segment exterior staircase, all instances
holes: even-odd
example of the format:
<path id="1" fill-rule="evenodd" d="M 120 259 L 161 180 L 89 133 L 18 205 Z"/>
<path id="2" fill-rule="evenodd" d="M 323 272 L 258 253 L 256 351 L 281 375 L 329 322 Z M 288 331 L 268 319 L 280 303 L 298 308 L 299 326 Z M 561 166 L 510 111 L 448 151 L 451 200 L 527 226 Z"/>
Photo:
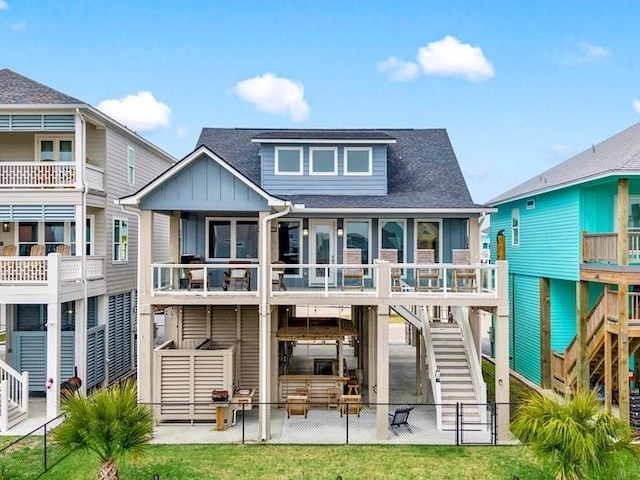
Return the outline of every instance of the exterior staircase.
<path id="1" fill-rule="evenodd" d="M 605 320 L 617 322 L 617 293 L 606 289 L 599 297 L 586 318 L 587 326 L 587 357 L 589 362 L 590 384 L 595 385 L 604 382 L 605 369 L 604 332 Z M 577 335 L 562 353 L 552 352 L 552 389 L 563 395 L 570 396 L 577 386 L 578 372 L 577 366 L 578 354 Z M 612 340 L 612 366 L 614 382 L 617 382 L 617 360 L 618 336 L 614 335 Z M 629 342 L 629 351 L 630 355 L 640 348 L 640 337 L 630 337 Z"/>
<path id="2" fill-rule="evenodd" d="M 483 408 L 486 412 L 486 405 L 478 405 L 479 401 L 476 395 L 466 348 L 460 325 L 455 322 L 448 323 L 440 322 L 431 322 L 430 327 L 432 346 L 440 378 L 442 411 L 442 425 L 444 430 L 455 428 L 457 412 L 461 414 L 466 425 L 480 425 L 482 421 L 480 412 Z M 460 413 L 456 408 L 458 403 L 462 404 Z"/>
<path id="3" fill-rule="evenodd" d="M 29 397 L 28 393 L 29 377 L 28 372 L 20 373 L 16 371 L 3 361 L 0 360 L 0 432 L 6 432 L 11 428 L 21 422 L 28 417 L 28 403 Z"/>

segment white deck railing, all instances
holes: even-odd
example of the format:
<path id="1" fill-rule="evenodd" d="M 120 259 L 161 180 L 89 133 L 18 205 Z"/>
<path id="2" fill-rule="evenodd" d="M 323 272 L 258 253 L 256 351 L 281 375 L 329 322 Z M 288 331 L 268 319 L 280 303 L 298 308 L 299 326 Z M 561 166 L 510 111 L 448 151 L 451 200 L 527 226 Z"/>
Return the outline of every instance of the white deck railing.
<path id="1" fill-rule="evenodd" d="M 54 187 L 71 188 L 75 186 L 76 182 L 76 167 L 75 163 L 65 162 L 0 162 L 0 188 L 33 188 Z"/>
<path id="2" fill-rule="evenodd" d="M 28 414 L 28 394 L 29 376 L 28 372 L 19 373 L 4 362 L 0 360 L 0 431 L 6 432 L 9 427 L 9 400 L 22 411 Z"/>
<path id="3" fill-rule="evenodd" d="M 151 296 L 162 295 L 235 295 L 258 296 L 258 265 L 247 261 L 246 263 L 178 264 L 151 264 L 152 285 Z"/>
<path id="4" fill-rule="evenodd" d="M 54 254 L 44 257 L 0 257 L 0 285 L 38 285 L 47 284 L 50 278 L 57 278 L 57 275 L 51 275 L 51 269 L 58 267 Z M 59 279 L 63 282 L 72 282 L 82 279 L 82 257 L 57 255 L 60 271 Z M 104 259 L 100 257 L 86 257 L 86 278 L 90 280 L 104 278 Z"/>

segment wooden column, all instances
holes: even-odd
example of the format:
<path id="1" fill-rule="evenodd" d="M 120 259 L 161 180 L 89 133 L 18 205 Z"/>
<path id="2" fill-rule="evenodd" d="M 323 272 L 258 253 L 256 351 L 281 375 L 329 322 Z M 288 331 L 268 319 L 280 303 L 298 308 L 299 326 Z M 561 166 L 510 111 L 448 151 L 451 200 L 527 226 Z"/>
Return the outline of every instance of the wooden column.
<path id="1" fill-rule="evenodd" d="M 627 423 L 629 422 L 629 384 L 628 380 L 629 364 L 629 311 L 628 306 L 629 300 L 628 289 L 628 285 L 618 285 L 618 324 L 619 328 L 618 341 L 618 399 L 620 418 Z"/>
<path id="2" fill-rule="evenodd" d="M 550 298 L 550 282 L 549 278 L 540 278 L 539 284 L 540 294 L 539 302 L 540 304 L 540 338 L 541 360 L 541 387 L 550 390 L 552 381 L 551 370 L 551 331 Z"/>
<path id="3" fill-rule="evenodd" d="M 610 414 L 612 411 L 612 390 L 613 386 L 612 369 L 612 334 L 606 330 L 606 324 L 604 333 L 605 337 L 604 342 L 605 366 L 605 411 Z"/>
<path id="4" fill-rule="evenodd" d="M 376 348 L 377 328 L 376 330 L 377 318 L 376 320 L 377 312 L 377 308 L 373 307 L 368 307 L 366 311 L 368 338 L 368 345 L 367 349 L 368 357 L 368 397 L 369 401 L 374 403 L 377 401 L 376 386 L 376 359 L 377 355 Z"/>
<path id="5" fill-rule="evenodd" d="M 577 323 L 576 328 L 576 336 L 578 351 L 576 360 L 577 376 L 577 385 L 578 389 L 586 391 L 590 389 L 590 381 L 589 362 L 587 344 L 587 316 L 589 311 L 588 306 L 588 282 L 581 281 L 576 284 L 576 300 L 577 310 L 576 319 Z"/>
<path id="6" fill-rule="evenodd" d="M 379 306 L 378 311 L 376 329 L 376 347 L 377 352 L 376 367 L 377 373 L 376 378 L 377 402 L 376 413 L 377 439 L 382 440 L 388 439 L 389 387 L 389 306 Z"/>
<path id="7" fill-rule="evenodd" d="M 624 266 L 628 265 L 628 201 L 629 197 L 628 192 L 628 179 L 618 179 L 618 185 L 617 208 L 617 262 L 618 266 Z"/>

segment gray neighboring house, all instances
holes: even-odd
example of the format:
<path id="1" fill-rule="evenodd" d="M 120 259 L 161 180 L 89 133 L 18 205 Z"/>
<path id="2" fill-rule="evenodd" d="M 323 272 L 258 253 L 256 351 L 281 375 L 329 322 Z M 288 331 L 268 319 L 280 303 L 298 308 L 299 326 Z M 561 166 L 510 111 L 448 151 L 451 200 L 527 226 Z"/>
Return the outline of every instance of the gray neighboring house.
<path id="1" fill-rule="evenodd" d="M 0 387 L 7 395 L 0 395 L 0 431 L 5 431 L 28 416 L 29 395 L 46 397 L 48 419 L 55 417 L 59 409 L 60 386 L 75 374 L 82 380 L 82 390 L 108 384 L 134 371 L 136 363 L 135 317 L 137 260 L 138 254 L 137 217 L 115 204 L 114 200 L 137 190 L 175 162 L 174 158 L 88 104 L 8 69 L 0 71 L 0 241 L 0 324 L 6 323 L 6 359 L 0 359 Z M 161 260 L 168 258 L 167 226 L 156 224 L 157 258 Z"/>

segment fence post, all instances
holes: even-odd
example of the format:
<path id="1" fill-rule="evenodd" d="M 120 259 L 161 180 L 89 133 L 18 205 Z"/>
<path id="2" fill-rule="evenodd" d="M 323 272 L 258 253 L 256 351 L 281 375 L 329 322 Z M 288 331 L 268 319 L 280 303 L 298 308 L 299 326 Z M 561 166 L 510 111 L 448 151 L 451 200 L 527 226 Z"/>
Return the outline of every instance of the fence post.
<path id="1" fill-rule="evenodd" d="M 459 446 L 460 444 L 460 403 L 456 401 L 456 413 L 455 418 L 456 418 L 455 422 L 456 438 L 456 445 Z"/>
<path id="2" fill-rule="evenodd" d="M 242 443 L 244 446 L 245 442 L 245 404 L 244 402 L 240 405 L 242 405 Z"/>
<path id="3" fill-rule="evenodd" d="M 347 407 L 345 408 L 346 412 L 346 443 L 348 446 L 349 442 L 349 405 L 348 403 L 344 405 Z"/>

